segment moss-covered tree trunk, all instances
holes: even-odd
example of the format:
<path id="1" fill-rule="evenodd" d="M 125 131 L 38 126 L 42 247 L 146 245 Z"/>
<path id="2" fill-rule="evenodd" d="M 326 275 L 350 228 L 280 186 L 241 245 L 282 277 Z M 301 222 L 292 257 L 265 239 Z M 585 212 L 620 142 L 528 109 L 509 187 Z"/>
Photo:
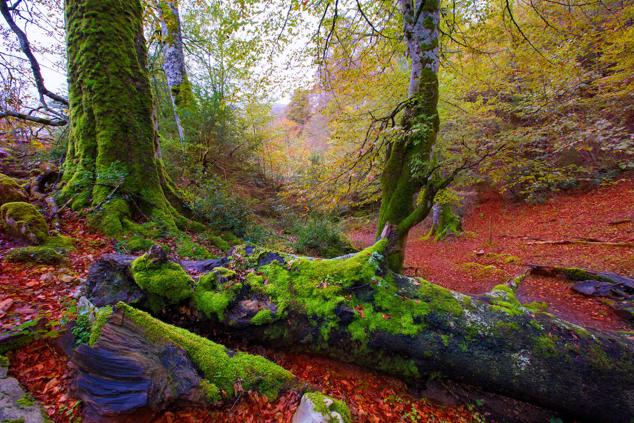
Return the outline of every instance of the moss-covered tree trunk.
<path id="1" fill-rule="evenodd" d="M 437 188 L 433 184 L 432 153 L 436 140 L 439 124 L 437 107 L 438 97 L 438 84 L 439 50 L 438 45 L 440 13 L 439 0 L 399 0 L 404 22 L 404 30 L 408 54 L 411 61 L 409 92 L 409 104 L 405 109 L 401 124 L 403 135 L 389 146 L 382 178 L 382 199 L 377 230 L 377 237 L 388 235 L 391 243 L 388 254 L 388 262 L 393 270 L 398 271 L 402 269 L 404 257 L 403 249 L 409 230 L 429 214 Z"/>
<path id="2" fill-rule="evenodd" d="M 185 135 L 182 123 L 183 119 L 190 114 L 195 102 L 191 84 L 189 81 L 185 64 L 180 18 L 178 4 L 178 0 L 161 0 L 158 4 L 162 37 L 163 57 L 163 68 L 166 78 L 174 111 L 174 116 L 180 140 L 184 141 Z"/>
<path id="3" fill-rule="evenodd" d="M 130 228 L 133 221 L 143 219 L 159 222 L 169 228 L 174 228 L 181 218 L 174 206 L 179 204 L 178 195 L 169 180 L 162 165 L 146 65 L 147 53 L 142 30 L 142 7 L 139 0 L 65 0 L 69 87 L 70 131 L 63 178 L 62 200 L 69 201 L 74 209 L 89 208 L 93 211 L 99 226 L 108 234 L 115 234 Z"/>
<path id="4" fill-rule="evenodd" d="M 496 286 L 490 293 L 476 297 L 460 294 L 423 280 L 404 277 L 387 270 L 384 255 L 387 242 L 383 241 L 351 257 L 327 260 L 300 258 L 251 247 L 238 247 L 227 259 L 197 263 L 183 262 L 184 269 L 209 271 L 194 282 L 173 263 L 155 264 L 148 255 L 113 267 L 111 258 L 102 260 L 91 269 L 86 288 L 89 299 L 99 305 L 107 304 L 112 293 L 103 290 L 118 281 L 119 298 L 131 298 L 142 308 L 149 309 L 162 318 L 190 327 L 214 339 L 234 336 L 240 344 L 249 340 L 271 346 L 300 349 L 358 363 L 402 377 L 410 383 L 423 383 L 430 377 L 446 377 L 482 387 L 486 390 L 529 402 L 589 421 L 628 422 L 634 412 L 634 343 L 626 335 L 583 328 L 547 313 L 540 304 L 521 304 L 507 285 Z M 173 275 L 178 271 L 184 276 L 178 279 Z"/>

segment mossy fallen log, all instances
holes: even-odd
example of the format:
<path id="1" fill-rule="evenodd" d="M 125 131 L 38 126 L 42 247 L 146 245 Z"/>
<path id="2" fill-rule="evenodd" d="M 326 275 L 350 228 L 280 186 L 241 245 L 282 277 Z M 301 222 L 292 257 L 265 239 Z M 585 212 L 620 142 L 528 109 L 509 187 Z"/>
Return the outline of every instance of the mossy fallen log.
<path id="1" fill-rule="evenodd" d="M 169 294 L 173 281 L 165 281 L 166 291 L 164 297 L 156 286 L 136 302 L 141 308 L 151 308 L 162 318 L 193 326 L 203 334 L 233 336 L 240 339 L 305 350 L 355 362 L 399 376 L 411 383 L 423 383 L 430 377 L 444 376 L 457 381 L 481 386 L 490 391 L 533 403 L 578 418 L 594 421 L 628 422 L 634 413 L 634 342 L 623 335 L 583 328 L 547 313 L 541 304 L 520 304 L 511 288 L 502 285 L 477 298 L 451 291 L 426 281 L 395 274 L 386 269 L 383 254 L 383 241 L 355 255 L 339 259 L 319 260 L 292 256 L 251 247 L 236 248 L 228 258 L 226 267 L 215 269 L 189 284 L 189 293 L 176 305 Z M 159 274 L 145 275 L 133 271 L 127 281 L 132 285 L 149 277 L 160 279 L 160 269 L 154 268 Z M 108 275 L 105 284 L 110 277 L 120 280 L 122 275 Z"/>
<path id="2" fill-rule="evenodd" d="M 86 313 L 79 316 L 72 331 L 76 343 L 69 353 L 72 362 L 78 371 L 75 381 L 75 391 L 84 404 L 84 422 L 115 421 L 150 421 L 158 413 L 170 407 L 194 405 L 205 406 L 222 403 L 239 397 L 242 392 L 251 390 L 260 392 L 270 398 L 275 398 L 281 390 L 289 387 L 295 378 L 290 372 L 262 357 L 229 350 L 221 345 L 177 327 L 166 324 L 146 313 L 120 302 L 113 307 L 102 307 L 91 320 Z"/>

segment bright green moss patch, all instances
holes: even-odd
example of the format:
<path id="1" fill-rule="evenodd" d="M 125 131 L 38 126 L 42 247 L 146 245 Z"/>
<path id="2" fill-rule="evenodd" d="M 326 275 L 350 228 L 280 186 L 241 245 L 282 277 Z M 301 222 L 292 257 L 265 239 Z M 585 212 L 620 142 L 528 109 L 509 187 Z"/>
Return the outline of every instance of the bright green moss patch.
<path id="1" fill-rule="evenodd" d="M 251 390 L 259 391 L 270 399 L 275 399 L 279 394 L 295 377 L 290 372 L 262 357 L 240 352 L 230 355 L 225 347 L 178 327 L 166 324 L 146 313 L 120 302 L 116 307 L 124 311 L 125 316 L 143 328 L 149 339 L 158 342 L 169 341 L 184 349 L 208 382 L 204 387 L 209 396 L 213 398 L 218 397 L 212 385 L 218 388 L 218 393 L 222 393 L 226 397 L 233 397 L 238 394 L 234 390 L 234 384 L 240 379 L 242 388 L 246 391 Z"/>
<path id="2" fill-rule="evenodd" d="M 496 285 L 488 295 L 490 300 L 491 308 L 496 311 L 504 313 L 510 316 L 517 316 L 529 313 L 535 313 L 544 312 L 547 308 L 547 304 L 540 302 L 534 302 L 523 304 L 518 300 L 513 289 L 505 285 Z"/>
<path id="3" fill-rule="evenodd" d="M 262 309 L 258 311 L 256 315 L 252 317 L 251 322 L 255 325 L 261 325 L 271 323 L 274 319 L 271 310 L 267 309 Z"/>
<path id="4" fill-rule="evenodd" d="M 13 202 L 21 202 L 26 200 L 27 198 L 25 190 L 21 187 L 17 180 L 1 173 L 0 174 L 0 206 L 6 203 Z"/>
<path id="5" fill-rule="evenodd" d="M 423 280 L 416 281 L 408 290 L 408 297 L 404 297 L 393 275 L 382 276 L 384 269 L 384 258 L 381 252 L 385 245 L 383 241 L 346 259 L 312 260 L 305 258 L 291 258 L 286 266 L 275 262 L 259 268 L 259 274 L 249 274 L 245 282 L 254 292 L 266 295 L 278 308 L 273 318 L 283 317 L 291 310 L 304 314 L 318 327 L 323 339 L 328 340 L 330 332 L 339 325 L 338 309 L 355 310 L 353 321 L 347 325 L 353 340 L 365 344 L 371 332 L 382 331 L 398 335 L 416 335 L 427 328 L 427 318 L 432 314 L 438 316 L 461 316 L 463 303 L 453 295 L 451 291 Z M 258 324 L 268 323 L 270 312 L 260 311 L 261 315 L 256 315 L 252 321 Z"/>
<path id="6" fill-rule="evenodd" d="M 107 323 L 108 317 L 112 314 L 113 310 L 111 306 L 106 306 L 101 308 L 97 311 L 95 321 L 92 326 L 88 343 L 92 347 L 100 337 L 103 326 Z"/>
<path id="7" fill-rule="evenodd" d="M 308 392 L 303 395 L 314 405 L 314 409 L 324 417 L 326 422 L 339 422 L 339 419 L 330 413 L 336 413 L 340 416 L 344 423 L 349 423 L 352 421 L 349 409 L 345 402 L 333 398 L 325 395 L 319 392 Z"/>
<path id="8" fill-rule="evenodd" d="M 16 404 L 22 407 L 27 408 L 33 406 L 35 403 L 35 401 L 30 395 L 26 394 L 20 398 L 16 400 Z"/>
<path id="9" fill-rule="evenodd" d="M 0 367 L 4 367 L 4 368 L 8 367 L 10 363 L 8 358 L 4 355 L 0 354 Z"/>
<path id="10" fill-rule="evenodd" d="M 193 281 L 191 278 L 179 264 L 172 262 L 156 263 L 146 254 L 134 260 L 131 267 L 131 271 L 133 278 L 139 287 L 148 293 L 156 296 L 169 304 L 177 304 L 191 297 L 193 292 Z"/>
<path id="11" fill-rule="evenodd" d="M 10 235 L 23 239 L 33 244 L 43 244 L 48 238 L 48 226 L 44 218 L 34 205 L 29 203 L 21 202 L 10 202 L 3 204 L 0 208 L 0 228 Z"/>
<path id="12" fill-rule="evenodd" d="M 223 320 L 225 311 L 240 291 L 242 287 L 241 283 L 235 279 L 235 272 L 229 269 L 218 267 L 211 272 L 201 276 L 194 290 L 194 301 L 198 310 L 199 310 L 208 318 L 215 314 L 219 320 Z"/>
<path id="13" fill-rule="evenodd" d="M 181 257 L 199 260 L 209 259 L 213 257 L 207 249 L 191 240 L 192 239 L 186 235 L 179 238 L 176 243 L 177 244 L 176 249 L 177 254 Z"/>

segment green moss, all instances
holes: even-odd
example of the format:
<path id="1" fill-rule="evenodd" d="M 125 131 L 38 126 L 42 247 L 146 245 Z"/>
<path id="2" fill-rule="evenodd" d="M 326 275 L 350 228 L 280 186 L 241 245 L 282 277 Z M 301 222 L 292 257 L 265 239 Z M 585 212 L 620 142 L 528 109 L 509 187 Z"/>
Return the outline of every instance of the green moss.
<path id="1" fill-rule="evenodd" d="M 200 310 L 208 319 L 214 313 L 219 320 L 223 320 L 225 311 L 240 291 L 243 285 L 233 277 L 237 274 L 229 269 L 218 267 L 211 272 L 201 276 L 194 290 L 194 301 L 198 310 Z"/>
<path id="2" fill-rule="evenodd" d="M 108 322 L 108 317 L 112 314 L 113 310 L 111 306 L 106 306 L 101 308 L 97 311 L 95 321 L 92 326 L 88 343 L 92 347 L 100 337 L 102 328 Z"/>
<path id="3" fill-rule="evenodd" d="M 63 186 L 59 196 L 61 201 L 71 200 L 71 207 L 78 210 L 90 207 L 92 223 L 109 235 L 121 235 L 134 228 L 133 217 L 139 216 L 176 231 L 184 220 L 174 205 L 179 206 L 180 198 L 164 169 L 157 150 L 157 136 L 154 126 L 152 97 L 147 68 L 147 53 L 143 35 L 143 9 L 140 0 L 133 0 L 124 3 L 118 0 L 69 0 L 64 3 L 68 60 L 70 118 L 73 123 L 70 127 L 62 178 Z"/>
<path id="4" fill-rule="evenodd" d="M 31 204 L 23 202 L 11 202 L 3 204 L 0 208 L 0 224 L 2 229 L 11 235 L 24 239 L 33 244 L 43 244 L 48 238 L 48 226 L 45 219 L 35 207 Z"/>
<path id="5" fill-rule="evenodd" d="M 156 263 L 146 254 L 135 259 L 131 266 L 131 271 L 133 278 L 139 287 L 148 293 L 159 297 L 169 304 L 177 304 L 191 297 L 193 293 L 193 281 L 180 265 L 174 262 Z"/>
<path id="6" fill-rule="evenodd" d="M 549 357 L 555 355 L 557 351 L 555 340 L 552 336 L 542 335 L 537 337 L 535 341 L 535 352 L 543 356 Z"/>
<path id="7" fill-rule="evenodd" d="M 274 319 L 271 310 L 267 309 L 262 309 L 258 311 L 256 315 L 252 317 L 251 322 L 255 325 L 262 325 L 270 323 L 275 320 Z"/>
<path id="8" fill-rule="evenodd" d="M 0 206 L 6 203 L 15 202 L 21 202 L 26 200 L 27 198 L 25 190 L 21 187 L 18 181 L 4 174 L 0 173 Z"/>
<path id="9" fill-rule="evenodd" d="M 35 263 L 38 264 L 56 264 L 61 262 L 64 260 L 65 256 L 57 251 L 56 249 L 44 246 L 31 246 L 27 247 L 13 248 L 6 256 L 6 260 L 10 262 Z"/>
<path id="10" fill-rule="evenodd" d="M 277 307 L 274 319 L 283 317 L 291 310 L 306 315 L 314 326 L 318 326 L 322 339 L 328 341 L 331 330 L 341 324 L 336 311 L 340 308 L 355 309 L 353 321 L 346 326 L 352 339 L 364 345 L 373 331 L 381 331 L 401 335 L 416 335 L 427 328 L 427 318 L 443 318 L 462 315 L 463 303 L 448 290 L 423 280 L 417 281 L 418 287 L 413 285 L 407 299 L 399 290 L 398 284 L 392 275 L 382 276 L 385 266 L 382 250 L 385 246 L 385 240 L 348 258 L 327 260 L 312 260 L 304 258 L 293 258 L 286 266 L 275 262 L 259 268 L 259 274 L 247 275 L 245 282 L 254 292 L 267 296 Z M 260 324 L 264 323 L 259 316 L 255 319 Z M 263 318 L 268 318 L 266 312 L 261 312 Z"/>
<path id="11" fill-rule="evenodd" d="M 369 353 L 374 356 L 379 355 L 378 359 L 377 361 L 375 356 L 371 361 L 378 369 L 391 375 L 399 376 L 408 379 L 416 378 L 420 376 L 420 372 L 414 360 L 408 359 L 393 355 L 388 355 L 382 352 L 373 352 Z"/>
<path id="12" fill-rule="evenodd" d="M 349 423 L 352 421 L 349 409 L 345 402 L 333 398 L 325 395 L 319 392 L 308 392 L 303 395 L 308 398 L 314 406 L 314 409 L 324 417 L 326 422 L 338 422 L 339 420 L 330 414 L 334 412 L 339 414 L 343 420 L 344 423 Z"/>
<path id="13" fill-rule="evenodd" d="M 206 249 L 202 246 L 192 241 L 187 235 L 181 237 L 177 240 L 176 247 L 176 251 L 179 256 L 185 258 L 196 259 L 200 260 L 209 259 L 213 257 L 211 253 Z"/>
<path id="14" fill-rule="evenodd" d="M 37 246 L 21 247 L 12 249 L 6 256 L 6 260 L 12 262 L 17 262 L 43 264 L 54 264 L 62 262 L 66 257 L 67 252 L 72 249 L 74 242 L 71 238 L 63 236 L 57 236 L 49 238 L 43 245 Z"/>
<path id="15" fill-rule="evenodd" d="M 6 368 L 8 367 L 10 363 L 8 358 L 4 355 L 0 354 L 0 367 Z"/>
<path id="16" fill-rule="evenodd" d="M 207 380 L 201 380 L 201 387 L 205 393 L 207 399 L 209 403 L 214 404 L 219 402 L 223 399 L 219 388 L 215 385 Z"/>
<path id="17" fill-rule="evenodd" d="M 211 385 L 218 387 L 218 392 L 231 398 L 238 394 L 234 389 L 234 385 L 240 379 L 242 388 L 246 391 L 251 390 L 259 391 L 271 399 L 275 399 L 284 388 L 293 380 L 294 376 L 286 370 L 262 357 L 240 352 L 230 355 L 225 347 L 180 328 L 162 322 L 143 312 L 123 303 L 118 303 L 116 308 L 124 311 L 126 318 L 130 319 L 144 329 L 147 336 L 155 342 L 172 342 L 185 350 L 192 361 L 208 381 L 204 388 L 213 398 L 217 397 L 216 391 Z"/>
<path id="18" fill-rule="evenodd" d="M 20 398 L 16 400 L 16 404 L 22 407 L 26 408 L 31 407 L 35 404 L 35 400 L 27 394 L 25 394 Z"/>
<path id="19" fill-rule="evenodd" d="M 75 320 L 75 324 L 72 329 L 72 333 L 75 338 L 75 344 L 78 345 L 88 343 L 91 337 L 92 324 L 87 314 L 79 314 Z"/>
<path id="20" fill-rule="evenodd" d="M 230 244 L 222 238 L 222 237 L 215 234 L 205 234 L 204 237 L 206 240 L 215 246 L 223 251 L 228 251 L 230 247 Z"/>
<path id="21" fill-rule="evenodd" d="M 119 241 L 116 246 L 116 250 L 126 253 L 135 252 L 146 251 L 155 244 L 152 240 L 145 237 L 141 235 L 133 235 L 130 237 Z"/>
<path id="22" fill-rule="evenodd" d="M 574 281 L 596 280 L 603 281 L 611 281 L 608 279 L 606 279 L 595 273 L 589 272 L 583 269 L 572 267 L 560 268 L 561 271 L 567 279 Z"/>

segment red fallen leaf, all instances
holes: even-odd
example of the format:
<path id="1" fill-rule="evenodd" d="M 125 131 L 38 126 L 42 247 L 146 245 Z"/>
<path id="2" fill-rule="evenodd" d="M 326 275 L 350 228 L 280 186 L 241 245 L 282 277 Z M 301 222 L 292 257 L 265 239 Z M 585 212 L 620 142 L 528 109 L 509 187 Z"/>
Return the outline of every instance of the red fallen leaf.
<path id="1" fill-rule="evenodd" d="M 391 315 L 386 313 L 382 313 L 382 317 L 384 320 L 388 320 L 391 319 Z"/>

